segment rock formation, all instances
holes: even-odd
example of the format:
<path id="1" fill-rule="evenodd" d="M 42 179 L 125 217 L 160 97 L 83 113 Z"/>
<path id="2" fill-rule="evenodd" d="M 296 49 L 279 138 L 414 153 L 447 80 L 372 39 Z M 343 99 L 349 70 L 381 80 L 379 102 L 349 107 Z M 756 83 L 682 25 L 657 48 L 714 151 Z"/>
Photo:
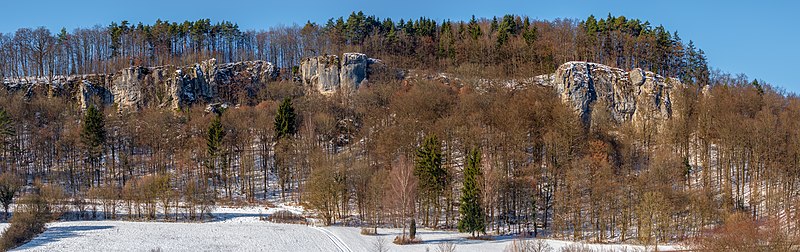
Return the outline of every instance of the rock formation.
<path id="1" fill-rule="evenodd" d="M 199 102 L 235 102 L 235 96 L 242 92 L 254 93 L 268 82 L 277 78 L 278 70 L 273 64 L 263 61 L 250 61 L 222 64 L 218 65 L 213 58 L 190 66 L 178 67 L 170 65 L 155 67 L 130 67 L 108 75 L 100 74 L 65 76 L 55 76 L 49 79 L 43 78 L 5 78 L 2 83 L 9 90 L 32 90 L 36 87 L 47 87 L 48 95 L 68 95 L 74 97 L 81 108 L 85 108 L 91 103 L 101 103 L 107 105 L 114 105 L 122 110 L 134 110 L 149 106 L 167 107 L 177 109 Z"/>
<path id="2" fill-rule="evenodd" d="M 308 90 L 314 91 L 323 94 L 332 94 L 341 91 L 347 93 L 355 92 L 367 78 L 367 71 L 369 66 L 378 60 L 368 58 L 365 54 L 359 53 L 344 53 L 341 58 L 335 55 L 326 55 L 307 58 L 302 61 L 300 67 L 300 75 L 302 82 Z"/>
<path id="3" fill-rule="evenodd" d="M 571 105 L 578 113 L 585 122 L 591 118 L 593 108 L 598 105 L 605 106 L 617 122 L 629 121 L 638 122 L 651 119 L 658 120 L 666 119 L 672 116 L 672 104 L 671 100 L 672 92 L 682 85 L 677 79 L 663 77 L 654 73 L 637 68 L 630 71 L 595 63 L 581 62 L 568 62 L 560 66 L 554 74 L 538 76 L 532 80 L 536 84 L 553 87 L 564 102 Z"/>

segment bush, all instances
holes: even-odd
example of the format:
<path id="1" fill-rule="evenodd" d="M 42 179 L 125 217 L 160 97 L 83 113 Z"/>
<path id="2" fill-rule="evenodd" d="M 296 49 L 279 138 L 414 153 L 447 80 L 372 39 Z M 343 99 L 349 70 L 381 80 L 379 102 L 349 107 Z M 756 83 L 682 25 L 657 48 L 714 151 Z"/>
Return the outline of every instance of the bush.
<path id="1" fill-rule="evenodd" d="M 503 250 L 506 252 L 554 252 L 554 250 L 546 241 L 538 239 L 532 240 L 534 239 L 526 239 L 523 237 L 515 239 Z"/>
<path id="2" fill-rule="evenodd" d="M 437 252 L 454 252 L 456 251 L 456 247 L 455 243 L 449 242 L 442 242 L 444 243 L 439 243 L 437 246 Z"/>
<path id="3" fill-rule="evenodd" d="M 705 251 L 791 251 L 792 245 L 797 243 L 797 239 L 781 228 L 780 223 L 776 220 L 755 221 L 745 214 L 734 214 L 725 220 L 724 224 L 712 230 L 708 230 L 706 234 L 696 241 L 695 247 Z"/>
<path id="4" fill-rule="evenodd" d="M 272 214 L 267 217 L 267 220 L 271 222 L 278 223 L 301 224 L 307 223 L 306 222 L 305 218 L 299 215 L 298 215 L 286 210 L 279 210 Z"/>
<path id="5" fill-rule="evenodd" d="M 561 248 L 560 252 L 593 252 L 595 251 L 588 246 L 584 244 L 580 243 L 573 243 L 569 245 Z"/>
<path id="6" fill-rule="evenodd" d="M 360 233 L 362 235 L 368 235 L 372 236 L 373 235 L 377 235 L 377 232 L 375 228 L 369 227 L 362 227 Z"/>
<path id="7" fill-rule="evenodd" d="M 397 235 L 392 243 L 400 245 L 413 244 L 420 243 L 422 242 L 420 238 L 419 240 L 419 237 L 414 237 L 416 238 L 412 239 L 408 236 Z"/>
<path id="8" fill-rule="evenodd" d="M 10 224 L 0 238 L 0 251 L 7 251 L 25 243 L 29 241 L 39 234 L 45 231 L 47 222 L 51 220 L 52 216 L 50 212 L 49 206 L 44 198 L 37 192 L 20 200 L 20 204 L 11 219 Z"/>
<path id="9" fill-rule="evenodd" d="M 378 252 L 388 252 L 389 250 L 388 244 L 386 239 L 383 237 L 376 237 L 376 239 L 373 244 L 373 251 Z"/>

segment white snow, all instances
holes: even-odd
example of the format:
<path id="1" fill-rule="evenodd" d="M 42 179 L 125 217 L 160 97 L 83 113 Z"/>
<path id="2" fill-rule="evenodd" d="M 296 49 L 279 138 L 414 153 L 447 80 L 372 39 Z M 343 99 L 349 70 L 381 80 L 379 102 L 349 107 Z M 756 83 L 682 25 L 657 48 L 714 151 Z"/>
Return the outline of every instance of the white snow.
<path id="1" fill-rule="evenodd" d="M 71 221 L 50 223 L 46 231 L 31 241 L 14 250 L 17 251 L 147 251 L 158 249 L 165 251 L 362 251 L 374 251 L 377 239 L 383 239 L 390 251 L 437 251 L 438 244 L 448 242 L 456 245 L 456 250 L 461 252 L 480 251 L 502 251 L 513 242 L 513 238 L 506 236 L 487 241 L 465 239 L 470 235 L 449 231 L 418 230 L 418 236 L 423 242 L 419 244 L 405 245 L 392 244 L 392 239 L 402 231 L 398 229 L 378 229 L 378 235 L 372 236 L 360 235 L 360 228 L 335 226 L 329 227 L 318 227 L 294 224 L 281 224 L 262 221 L 261 217 L 279 210 L 287 210 L 297 213 L 303 213 L 303 208 L 294 206 L 280 205 L 275 208 L 266 209 L 259 207 L 221 207 L 214 210 L 215 220 L 204 223 L 170 222 L 89 221 Z M 641 249 L 641 247 L 624 245 L 588 245 L 594 249 L 599 249 L 603 251 L 618 250 L 624 247 Z M 547 240 L 548 244 L 557 251 L 572 242 Z M 4 229 L 8 224 L 1 223 L 0 228 Z M 662 251 L 672 247 L 661 247 Z"/>

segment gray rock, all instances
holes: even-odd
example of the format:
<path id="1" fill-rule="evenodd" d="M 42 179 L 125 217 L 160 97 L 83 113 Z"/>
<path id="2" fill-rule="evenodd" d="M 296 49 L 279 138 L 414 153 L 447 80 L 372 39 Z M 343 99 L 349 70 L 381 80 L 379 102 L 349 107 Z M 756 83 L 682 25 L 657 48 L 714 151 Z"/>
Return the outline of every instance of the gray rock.
<path id="1" fill-rule="evenodd" d="M 368 58 L 365 54 L 359 53 L 344 53 L 341 58 L 335 55 L 326 55 L 307 58 L 302 61 L 300 67 L 300 74 L 301 80 L 308 90 L 327 95 L 341 91 L 347 93 L 352 93 L 358 90 L 362 83 L 367 80 L 368 65 L 381 62 L 378 60 Z"/>
<path id="2" fill-rule="evenodd" d="M 89 104 L 108 104 L 113 101 L 113 97 L 111 93 L 104 87 L 92 84 L 89 80 L 83 79 L 79 87 L 78 97 L 77 98 L 81 109 L 87 109 L 89 106 Z"/>
<path id="3" fill-rule="evenodd" d="M 618 122 L 632 121 L 638 123 L 648 120 L 661 120 L 671 117 L 672 109 L 671 94 L 676 86 L 683 85 L 675 78 L 665 78 L 654 73 L 637 69 L 628 72 L 621 69 L 595 63 L 581 62 L 568 62 L 560 66 L 554 74 L 533 77 L 534 82 L 540 85 L 553 87 L 565 103 L 570 104 L 585 122 L 591 120 L 593 109 L 599 104 L 606 107 L 613 118 Z"/>

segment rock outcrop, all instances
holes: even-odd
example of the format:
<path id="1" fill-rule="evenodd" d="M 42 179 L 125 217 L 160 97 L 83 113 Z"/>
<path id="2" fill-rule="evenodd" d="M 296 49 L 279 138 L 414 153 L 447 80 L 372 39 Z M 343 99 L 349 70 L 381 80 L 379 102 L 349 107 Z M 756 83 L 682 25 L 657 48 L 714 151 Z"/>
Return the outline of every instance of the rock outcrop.
<path id="1" fill-rule="evenodd" d="M 217 65 L 215 60 L 211 59 L 194 65 L 180 68 L 172 66 L 164 66 L 151 68 L 135 67 L 122 70 L 114 76 L 111 82 L 111 92 L 114 98 L 114 102 L 122 109 L 156 105 L 162 107 L 181 108 L 200 101 L 207 102 L 230 99 L 234 92 L 257 89 L 260 85 L 276 78 L 278 71 L 273 64 L 262 61 L 247 61 Z"/>
<path id="2" fill-rule="evenodd" d="M 68 95 L 75 98 L 80 108 L 86 108 L 91 103 L 113 105 L 122 110 L 135 110 L 149 106 L 169 107 L 175 109 L 183 108 L 199 102 L 236 102 L 235 97 L 241 93 L 254 94 L 259 89 L 265 86 L 268 81 L 275 80 L 278 76 L 278 70 L 273 64 L 263 61 L 248 61 L 216 65 L 216 60 L 211 59 L 193 65 L 178 67 L 172 65 L 153 67 L 130 67 L 108 75 L 100 74 L 65 76 L 56 76 L 49 79 L 41 78 L 5 78 L 2 83 L 9 90 L 33 90 L 37 87 L 46 87 L 49 95 Z"/>
<path id="3" fill-rule="evenodd" d="M 536 84 L 553 87 L 564 102 L 571 105 L 586 123 L 591 118 L 593 109 L 597 106 L 603 106 L 609 110 L 612 117 L 618 122 L 632 121 L 636 123 L 646 120 L 660 120 L 669 118 L 672 114 L 672 92 L 682 85 L 677 79 L 663 77 L 654 73 L 637 68 L 630 71 L 595 63 L 581 62 L 568 62 L 560 66 L 554 74 L 538 76 L 532 80 Z"/>
<path id="4" fill-rule="evenodd" d="M 314 91 L 323 94 L 332 94 L 340 91 L 347 93 L 355 92 L 367 78 L 368 67 L 377 60 L 369 58 L 364 54 L 360 53 L 344 53 L 340 59 L 337 55 L 326 55 L 307 58 L 302 61 L 300 67 L 300 76 L 302 82 L 308 90 Z"/>

